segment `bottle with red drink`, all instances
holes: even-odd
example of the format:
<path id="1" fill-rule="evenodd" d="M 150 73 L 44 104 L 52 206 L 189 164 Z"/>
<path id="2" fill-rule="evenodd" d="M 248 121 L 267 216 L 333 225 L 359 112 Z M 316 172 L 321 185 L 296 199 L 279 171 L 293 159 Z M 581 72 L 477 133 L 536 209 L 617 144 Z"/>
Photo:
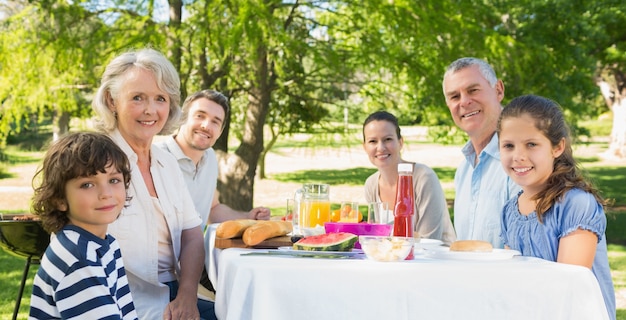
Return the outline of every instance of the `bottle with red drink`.
<path id="1" fill-rule="evenodd" d="M 394 211 L 394 225 L 393 236 L 409 237 L 413 237 L 413 231 L 414 199 L 413 178 L 412 174 L 413 170 L 413 163 L 398 163 L 398 179 L 396 193 L 396 201 Z M 407 257 L 406 260 L 413 260 L 413 249 Z"/>

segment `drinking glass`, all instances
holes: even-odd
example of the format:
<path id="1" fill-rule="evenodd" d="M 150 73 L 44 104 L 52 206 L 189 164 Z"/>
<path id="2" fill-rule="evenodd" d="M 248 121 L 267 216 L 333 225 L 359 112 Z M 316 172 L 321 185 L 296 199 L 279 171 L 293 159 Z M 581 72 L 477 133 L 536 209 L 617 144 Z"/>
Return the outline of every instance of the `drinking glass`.
<path id="1" fill-rule="evenodd" d="M 294 204 L 295 200 L 290 198 L 286 199 L 286 205 L 284 219 L 286 221 L 293 221 L 294 217 Z"/>
<path id="2" fill-rule="evenodd" d="M 288 221 L 292 223 L 292 235 L 300 235 L 301 233 L 299 222 L 299 218 L 300 214 L 299 208 L 296 207 L 298 203 L 295 199 L 291 198 L 286 199 L 285 221 Z"/>
<path id="3" fill-rule="evenodd" d="M 368 223 L 375 224 L 387 224 L 391 221 L 394 221 L 390 217 L 391 214 L 388 208 L 388 202 L 368 202 Z"/>
<path id="4" fill-rule="evenodd" d="M 340 221 L 343 222 L 351 222 L 358 223 L 358 202 L 347 201 L 343 201 L 341 204 L 340 213 Z"/>

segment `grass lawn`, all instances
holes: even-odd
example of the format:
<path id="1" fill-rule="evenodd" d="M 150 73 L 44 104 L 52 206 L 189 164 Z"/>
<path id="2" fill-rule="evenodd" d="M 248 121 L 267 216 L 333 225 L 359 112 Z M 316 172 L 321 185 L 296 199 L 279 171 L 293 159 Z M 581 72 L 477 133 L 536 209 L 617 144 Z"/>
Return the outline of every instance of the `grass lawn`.
<path id="1" fill-rule="evenodd" d="M 609 244 L 608 250 L 609 256 L 609 262 L 611 269 L 615 288 L 617 292 L 617 290 L 626 288 L 626 246 L 623 245 Z M 626 309 L 617 309 L 617 320 L 626 320 Z M 626 216 L 626 212 L 622 212 L 621 216 Z"/>
<path id="2" fill-rule="evenodd" d="M 3 288 L 0 291 L 0 319 L 10 319 L 13 313 L 14 307 L 26 261 L 26 259 L 12 255 L 3 250 L 0 250 L 0 288 Z M 32 286 L 34 277 L 39 265 L 32 264 L 30 268 L 24 291 L 19 313 L 17 319 L 27 319 L 30 302 L 30 297 L 32 290 Z"/>

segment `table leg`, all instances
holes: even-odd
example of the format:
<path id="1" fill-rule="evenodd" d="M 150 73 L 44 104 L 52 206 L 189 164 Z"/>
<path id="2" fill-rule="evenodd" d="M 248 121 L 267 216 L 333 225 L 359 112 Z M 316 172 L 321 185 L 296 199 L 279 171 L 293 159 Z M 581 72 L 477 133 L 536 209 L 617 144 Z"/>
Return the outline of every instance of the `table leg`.
<path id="1" fill-rule="evenodd" d="M 23 293 L 25 285 L 26 280 L 28 276 L 29 268 L 32 260 L 32 256 L 28 256 L 24 269 L 22 278 L 21 283 L 16 301 L 12 319 L 15 320 L 17 319 L 17 315 L 20 307 L 21 300 Z"/>

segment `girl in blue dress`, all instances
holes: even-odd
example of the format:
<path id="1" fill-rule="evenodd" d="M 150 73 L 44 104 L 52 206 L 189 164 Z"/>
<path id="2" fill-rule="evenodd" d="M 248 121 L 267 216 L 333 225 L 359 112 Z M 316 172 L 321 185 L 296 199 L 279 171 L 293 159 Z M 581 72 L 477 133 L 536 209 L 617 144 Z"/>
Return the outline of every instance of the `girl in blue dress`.
<path id="1" fill-rule="evenodd" d="M 525 256 L 531 256 L 557 262 L 584 266 L 591 269 L 598 280 L 610 318 L 615 320 L 616 314 L 615 295 L 609 267 L 605 231 L 607 222 L 603 207 L 604 201 L 592 184 L 583 177 L 573 156 L 570 133 L 559 105 L 555 102 L 539 96 L 527 95 L 513 99 L 503 111 L 498 122 L 497 130 L 502 165 L 505 171 L 522 189 L 518 195 L 507 202 L 503 208 L 501 236 L 506 247 L 519 251 Z"/>

